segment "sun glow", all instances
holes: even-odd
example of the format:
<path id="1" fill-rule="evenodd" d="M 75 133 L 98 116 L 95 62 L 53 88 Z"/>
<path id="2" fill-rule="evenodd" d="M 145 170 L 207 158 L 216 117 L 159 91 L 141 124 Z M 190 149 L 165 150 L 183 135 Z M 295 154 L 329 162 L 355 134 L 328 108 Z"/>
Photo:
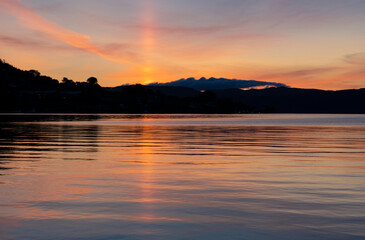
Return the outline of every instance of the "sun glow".
<path id="1" fill-rule="evenodd" d="M 141 42 L 144 59 L 142 70 L 143 78 L 143 84 L 147 84 L 153 82 L 152 75 L 154 68 L 150 65 L 152 65 L 151 57 L 153 52 L 156 41 L 154 30 L 154 26 L 156 25 L 155 21 L 153 5 L 153 0 L 145 0 L 142 4 L 142 15 L 141 26 L 142 24 L 141 33 Z"/>
<path id="2" fill-rule="evenodd" d="M 323 12 L 319 9 L 328 9 L 332 4 L 325 1 L 310 1 L 305 4 L 299 2 L 287 8 L 282 8 L 279 0 L 263 1 L 262 6 L 272 6 L 256 8 L 256 1 L 238 1 L 233 4 L 227 4 L 220 1 L 189 1 L 182 3 L 178 1 L 139 0 L 131 1 L 114 1 L 113 6 L 102 1 L 95 1 L 91 4 L 87 4 L 82 1 L 71 2 L 58 0 L 52 0 L 50 4 L 45 1 L 0 0 L 1 21 L 7 23 L 0 26 L 0 56 L 10 63 L 23 69 L 37 69 L 43 74 L 59 80 L 66 76 L 81 82 L 88 75 L 97 76 L 102 86 L 111 87 L 127 84 L 158 82 L 168 82 L 188 77 L 221 77 L 235 79 L 249 79 L 282 83 L 295 87 L 330 89 L 363 88 L 365 75 L 363 68 L 365 56 L 363 45 L 364 33 L 360 31 L 365 18 L 361 11 L 364 7 L 363 2 L 356 0 L 348 0 L 354 4 L 339 3 L 337 13 Z M 63 7 L 56 11 L 47 5 L 57 6 L 59 1 Z M 226 11 L 220 11 L 223 5 Z"/>

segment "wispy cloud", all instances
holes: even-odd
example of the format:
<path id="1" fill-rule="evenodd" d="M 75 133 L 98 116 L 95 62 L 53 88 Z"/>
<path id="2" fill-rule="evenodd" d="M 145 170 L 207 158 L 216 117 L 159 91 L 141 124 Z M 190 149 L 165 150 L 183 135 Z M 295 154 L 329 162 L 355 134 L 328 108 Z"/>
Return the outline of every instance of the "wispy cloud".
<path id="1" fill-rule="evenodd" d="M 365 52 L 358 52 L 360 53 L 350 54 L 345 56 L 344 59 L 345 62 L 358 65 L 365 65 Z"/>
<path id="2" fill-rule="evenodd" d="M 107 60 L 108 60 L 120 63 L 131 63 L 131 59 L 130 59 L 133 55 L 133 53 L 128 51 L 126 48 L 118 46 L 117 50 L 118 54 L 111 54 L 110 46 L 106 48 L 92 43 L 89 36 L 72 31 L 46 19 L 37 13 L 28 8 L 22 4 L 21 0 L 0 0 L 0 4 L 8 10 L 8 12 L 18 19 L 20 23 L 30 29 L 34 30 L 38 32 L 44 37 L 50 39 L 57 40 L 68 44 L 75 47 L 98 55 Z"/>
<path id="3" fill-rule="evenodd" d="M 30 40 L 31 39 L 18 38 L 4 35 L 0 35 L 0 42 L 4 44 L 5 45 L 21 46 L 28 47 L 39 47 L 43 44 L 38 41 Z"/>
<path id="4" fill-rule="evenodd" d="M 353 69 L 347 69 L 347 70 L 341 73 L 331 77 L 323 78 L 318 78 L 314 80 L 301 83 L 300 84 L 299 86 L 303 87 L 312 86 L 319 86 L 325 89 L 348 89 L 365 88 L 365 84 L 359 84 L 359 82 L 363 82 L 365 78 L 365 70 Z"/>
<path id="5" fill-rule="evenodd" d="M 200 26 L 170 26 L 168 25 L 164 26 L 160 25 L 162 26 L 148 26 L 149 30 L 151 30 L 159 34 L 189 34 L 187 35 L 194 34 L 211 34 L 226 31 L 228 30 L 232 27 L 228 25 L 222 25 Z M 147 27 L 144 25 L 121 25 L 117 24 L 121 27 L 131 29 L 133 30 L 136 29 L 142 30 Z M 113 24 L 111 23 L 109 22 L 109 24 Z"/>
<path id="6" fill-rule="evenodd" d="M 300 69 L 298 70 L 281 72 L 277 73 L 269 74 L 262 75 L 257 78 L 262 79 L 275 80 L 280 79 L 286 79 L 284 80 L 290 79 L 294 80 L 298 78 L 308 77 L 313 75 L 317 76 L 318 74 L 322 74 L 332 72 L 339 69 L 336 67 L 326 67 L 324 68 L 314 68 Z"/>
<path id="7" fill-rule="evenodd" d="M 40 49 L 48 49 L 64 51 L 71 51 L 80 50 L 81 52 L 81 49 L 69 45 L 51 44 L 50 43 L 43 41 L 35 40 L 35 39 L 15 37 L 3 35 L 0 34 L 0 43 L 1 43 L 6 46 L 13 46 L 19 48 Z"/>
<path id="8" fill-rule="evenodd" d="M 300 69 L 292 71 L 288 71 L 278 72 L 271 74 L 260 75 L 257 79 L 267 81 L 271 81 L 284 82 L 297 87 L 312 87 L 324 89 L 337 89 L 354 88 L 365 87 L 365 85 L 361 86 L 358 82 L 365 78 L 365 69 L 356 65 L 345 66 L 341 65 L 342 66 L 332 66 L 320 68 L 312 68 Z M 355 56 L 348 55 L 350 59 L 355 58 Z M 356 64 L 360 64 L 357 61 Z"/>

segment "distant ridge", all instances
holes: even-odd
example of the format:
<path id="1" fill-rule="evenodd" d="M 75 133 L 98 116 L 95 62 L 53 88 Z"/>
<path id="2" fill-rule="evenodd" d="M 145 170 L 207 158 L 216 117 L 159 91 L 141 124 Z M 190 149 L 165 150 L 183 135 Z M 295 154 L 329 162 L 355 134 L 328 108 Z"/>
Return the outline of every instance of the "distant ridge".
<path id="1" fill-rule="evenodd" d="M 98 86 L 96 77 L 91 77 L 84 82 L 75 82 L 70 79 L 64 78 L 61 82 L 48 76 L 41 75 L 37 70 L 21 70 L 0 59 L 0 113 L 137 113 L 141 114 L 150 113 L 212 113 L 216 114 L 239 113 L 365 113 L 365 89 L 353 89 L 333 91 L 329 91 L 314 89 L 302 89 L 286 87 L 285 84 L 254 81 L 227 79 L 184 79 L 167 84 L 178 84 L 174 86 L 157 84 L 148 86 L 138 84 L 121 86 L 112 88 Z M 187 83 L 203 84 L 188 87 Z M 251 89 L 260 86 L 265 89 Z"/>
<path id="2" fill-rule="evenodd" d="M 251 80 L 225 79 L 227 78 L 208 78 L 210 79 L 204 78 L 198 79 L 192 78 L 182 79 L 166 83 L 151 83 L 146 86 L 159 86 L 182 87 L 186 87 L 191 88 L 197 90 L 208 90 L 225 89 L 229 89 L 236 88 L 242 89 L 258 87 L 262 87 L 266 88 L 273 87 L 289 87 L 282 83 L 270 82 Z"/>

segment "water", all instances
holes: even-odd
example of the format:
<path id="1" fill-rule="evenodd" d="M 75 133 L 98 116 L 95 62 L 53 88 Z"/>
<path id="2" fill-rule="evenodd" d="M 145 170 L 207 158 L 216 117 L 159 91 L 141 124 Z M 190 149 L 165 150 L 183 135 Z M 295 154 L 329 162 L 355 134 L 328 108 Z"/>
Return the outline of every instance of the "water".
<path id="1" fill-rule="evenodd" d="M 365 115 L 0 115 L 0 239 L 162 239 L 218 239 L 269 239 L 291 240 L 312 239 L 365 239 Z"/>

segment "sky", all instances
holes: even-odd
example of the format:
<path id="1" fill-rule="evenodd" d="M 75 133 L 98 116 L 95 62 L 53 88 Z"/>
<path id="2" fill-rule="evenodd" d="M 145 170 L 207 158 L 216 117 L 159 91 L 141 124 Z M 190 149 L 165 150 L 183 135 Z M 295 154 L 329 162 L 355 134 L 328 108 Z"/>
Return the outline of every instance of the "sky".
<path id="1" fill-rule="evenodd" d="M 202 78 L 217 77 L 280 82 L 293 87 L 326 89 L 331 90 L 355 88 L 365 88 L 365 0 L 152 0 L 0 0 L 0 58 L 21 69 L 37 69 L 43 74 L 60 80 L 65 77 L 78 81 L 84 81 L 91 76 L 97 77 L 101 86 L 117 86 L 128 83 L 132 84 L 137 83 L 167 82 L 189 77 Z"/>

